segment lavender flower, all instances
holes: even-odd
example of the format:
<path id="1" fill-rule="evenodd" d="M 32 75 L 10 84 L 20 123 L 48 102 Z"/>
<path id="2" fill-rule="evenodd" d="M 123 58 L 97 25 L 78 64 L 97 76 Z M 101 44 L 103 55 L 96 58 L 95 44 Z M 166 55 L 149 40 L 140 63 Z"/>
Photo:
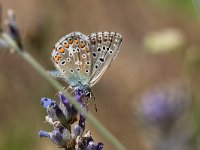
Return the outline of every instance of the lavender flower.
<path id="1" fill-rule="evenodd" d="M 41 98 L 41 105 L 45 108 L 47 109 L 47 114 L 48 114 L 45 118 L 48 123 L 54 126 L 53 132 L 49 132 L 41 130 L 39 132 L 40 137 L 48 137 L 50 140 L 61 148 L 64 148 L 68 150 L 102 150 L 103 148 L 103 143 L 101 143 L 95 144 L 91 134 L 90 131 L 88 131 L 84 133 L 85 129 L 85 123 L 86 119 L 84 115 L 80 114 L 78 112 L 75 108 L 62 93 L 58 92 L 58 96 L 60 100 L 60 104 L 58 106 L 55 101 L 49 98 Z M 76 90 L 75 93 L 76 100 L 80 103 L 82 107 L 86 109 L 85 104 L 82 99 L 83 97 L 83 92 L 80 90 Z M 78 123 L 72 126 L 72 124 L 76 122 L 78 119 Z"/>
<path id="2" fill-rule="evenodd" d="M 142 122 L 145 127 L 149 127 L 154 130 L 146 130 L 148 133 L 147 135 L 145 131 L 145 137 L 148 135 L 148 139 L 149 143 L 154 150 L 188 150 L 192 149 L 191 145 L 192 145 L 194 129 L 193 129 L 190 121 L 187 115 L 189 111 L 188 112 L 191 100 L 192 100 L 189 89 L 185 85 L 178 83 L 174 83 L 166 86 L 161 86 L 148 91 L 143 95 L 142 94 L 141 100 L 139 104 L 138 115 L 142 118 Z"/>

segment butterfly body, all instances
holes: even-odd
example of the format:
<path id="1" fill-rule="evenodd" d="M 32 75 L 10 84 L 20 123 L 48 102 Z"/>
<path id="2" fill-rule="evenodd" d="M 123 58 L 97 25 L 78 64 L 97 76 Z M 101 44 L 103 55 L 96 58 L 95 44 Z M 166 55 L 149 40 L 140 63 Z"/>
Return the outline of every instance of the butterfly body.
<path id="1" fill-rule="evenodd" d="M 93 33 L 87 36 L 79 32 L 72 32 L 62 37 L 55 45 L 51 55 L 52 56 L 52 60 L 54 64 L 57 69 L 56 71 L 50 71 L 49 74 L 57 78 L 63 79 L 65 81 L 75 90 L 79 89 L 83 91 L 86 95 L 91 93 L 91 88 L 100 78 L 110 65 L 116 56 L 122 41 L 122 36 L 115 32 L 101 32 Z"/>

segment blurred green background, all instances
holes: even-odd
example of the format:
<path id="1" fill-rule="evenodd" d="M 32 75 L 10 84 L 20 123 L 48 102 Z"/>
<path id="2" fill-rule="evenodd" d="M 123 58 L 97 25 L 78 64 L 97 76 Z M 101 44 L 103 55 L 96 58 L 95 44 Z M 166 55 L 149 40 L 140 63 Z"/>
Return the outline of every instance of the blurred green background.
<path id="1" fill-rule="evenodd" d="M 2 0 L 3 12 L 3 19 L 6 19 L 6 12 L 10 7 L 16 12 L 17 20 L 21 31 L 22 39 L 25 48 L 48 70 L 55 69 L 50 59 L 50 55 L 52 48 L 59 38 L 68 33 L 74 31 L 79 31 L 87 35 L 93 32 L 104 31 L 112 31 L 119 32 L 123 37 L 123 43 L 119 54 L 117 58 L 103 76 L 101 80 L 95 85 L 93 89 L 95 93 L 98 113 L 91 106 L 90 110 L 129 150 L 145 150 L 149 149 L 141 135 L 141 130 L 137 125 L 138 120 L 134 116 L 134 111 L 133 102 L 138 101 L 137 96 L 141 94 L 144 90 L 162 82 L 168 82 L 175 79 L 182 79 L 186 74 L 183 61 L 183 50 L 193 48 L 198 49 L 200 41 L 200 29 L 198 19 L 191 0 L 128 0 L 124 1 L 120 0 L 42 0 Z M 47 97 L 53 98 L 57 91 L 41 77 L 23 60 L 18 55 L 9 53 L 9 51 L 1 49 L 0 54 L 0 150 L 54 150 L 58 148 L 47 139 L 40 139 L 37 133 L 41 129 L 52 131 L 44 121 L 45 111 L 40 105 L 40 97 Z M 145 40 L 152 31 L 162 31 L 172 28 L 178 30 L 184 38 L 181 41 L 180 51 L 176 52 L 158 55 L 152 52 Z M 110 150 L 114 149 L 97 131 L 96 129 L 87 122 L 86 129 L 91 131 L 94 136 L 95 141 L 102 141 L 105 145 L 105 150 Z M 198 85 L 199 81 L 197 77 L 196 84 Z"/>

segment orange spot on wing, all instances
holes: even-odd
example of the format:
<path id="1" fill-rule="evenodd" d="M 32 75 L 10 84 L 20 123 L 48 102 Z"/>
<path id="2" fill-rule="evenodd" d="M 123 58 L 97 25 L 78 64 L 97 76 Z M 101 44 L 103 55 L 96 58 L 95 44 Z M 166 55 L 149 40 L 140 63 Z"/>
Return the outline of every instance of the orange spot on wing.
<path id="1" fill-rule="evenodd" d="M 65 43 L 67 44 L 64 44 L 64 47 L 69 48 L 69 44 Z"/>
<path id="2" fill-rule="evenodd" d="M 72 41 L 74 40 L 70 39 L 68 40 L 69 44 L 72 44 L 74 42 Z"/>
<path id="3" fill-rule="evenodd" d="M 89 53 L 90 51 L 90 50 L 87 46 L 86 48 L 86 52 Z"/>
<path id="4" fill-rule="evenodd" d="M 80 40 L 76 39 L 74 41 L 77 45 L 79 41 Z"/>
<path id="5" fill-rule="evenodd" d="M 84 48 L 85 47 L 85 43 L 83 42 L 80 43 L 80 48 Z"/>
<path id="6" fill-rule="evenodd" d="M 65 51 L 63 47 L 62 47 L 58 50 L 60 53 L 64 53 L 64 51 Z"/>
<path id="7" fill-rule="evenodd" d="M 56 55 L 54 58 L 54 59 L 56 62 L 57 63 L 62 57 L 60 55 Z"/>

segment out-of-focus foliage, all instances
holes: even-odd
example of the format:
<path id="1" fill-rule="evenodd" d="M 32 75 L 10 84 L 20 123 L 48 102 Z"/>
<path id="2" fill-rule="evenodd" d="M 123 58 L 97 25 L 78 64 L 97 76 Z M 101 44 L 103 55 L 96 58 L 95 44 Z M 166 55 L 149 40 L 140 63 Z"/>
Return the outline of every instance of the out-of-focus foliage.
<path id="1" fill-rule="evenodd" d="M 144 44 L 149 51 L 156 54 L 159 53 L 167 53 L 173 51 L 180 50 L 184 44 L 185 42 L 185 38 L 182 32 L 176 29 L 169 28 L 169 29 L 164 30 L 156 32 L 152 32 L 148 33 L 144 40 Z"/>

